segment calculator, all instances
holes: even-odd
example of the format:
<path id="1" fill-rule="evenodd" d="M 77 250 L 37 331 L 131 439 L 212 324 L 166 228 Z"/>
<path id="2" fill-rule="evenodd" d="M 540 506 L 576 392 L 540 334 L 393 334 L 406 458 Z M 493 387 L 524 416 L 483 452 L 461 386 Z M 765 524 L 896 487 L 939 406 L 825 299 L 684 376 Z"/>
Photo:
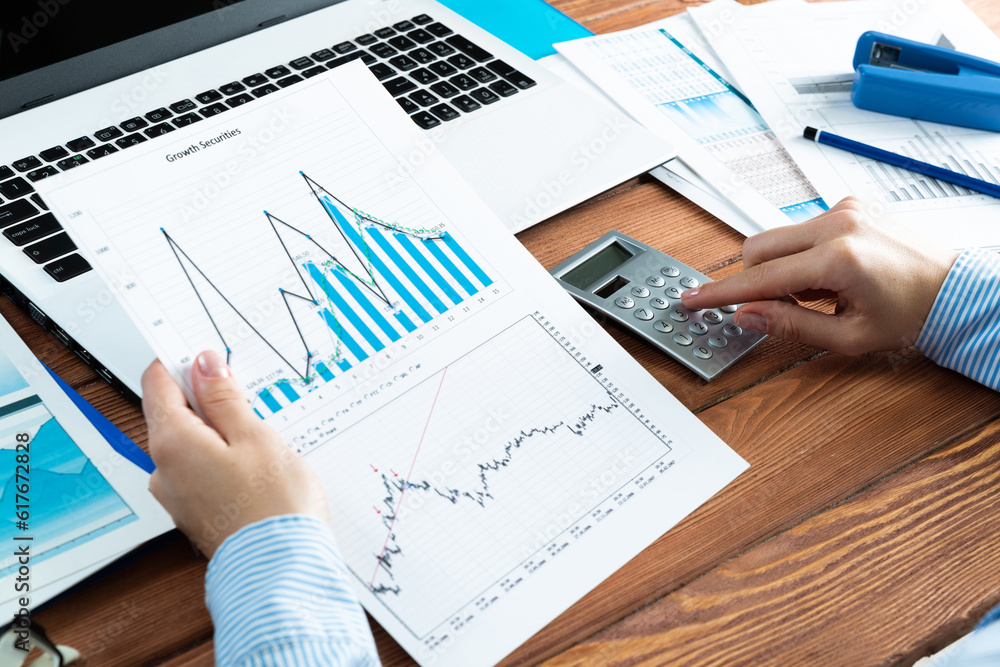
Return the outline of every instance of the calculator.
<path id="1" fill-rule="evenodd" d="M 736 304 L 715 309 L 691 310 L 681 303 L 680 296 L 683 291 L 711 281 L 709 278 L 667 254 L 619 232 L 611 231 L 556 267 L 550 272 L 569 293 L 585 305 L 602 312 L 675 359 L 704 379 L 710 381 L 764 340 L 766 335 L 739 327 L 733 320 Z"/>

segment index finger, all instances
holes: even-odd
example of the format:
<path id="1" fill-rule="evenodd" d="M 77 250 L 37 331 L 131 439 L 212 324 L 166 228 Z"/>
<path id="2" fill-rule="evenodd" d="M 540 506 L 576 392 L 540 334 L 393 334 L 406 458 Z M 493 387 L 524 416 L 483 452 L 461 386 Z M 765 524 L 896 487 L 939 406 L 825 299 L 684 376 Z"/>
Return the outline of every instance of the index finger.
<path id="1" fill-rule="evenodd" d="M 748 269 L 756 265 L 782 257 L 796 254 L 802 252 L 850 232 L 857 220 L 863 204 L 850 197 L 845 199 L 832 208 L 807 221 L 767 230 L 747 238 L 743 247 L 743 255 L 744 267 Z"/>
<path id="2" fill-rule="evenodd" d="M 681 295 L 685 306 L 694 309 L 712 308 L 756 301 L 779 299 L 795 293 L 811 290 L 836 289 L 836 285 L 830 282 L 829 255 L 813 248 L 790 256 L 782 257 L 753 266 L 737 274 L 718 281 L 706 283 Z"/>

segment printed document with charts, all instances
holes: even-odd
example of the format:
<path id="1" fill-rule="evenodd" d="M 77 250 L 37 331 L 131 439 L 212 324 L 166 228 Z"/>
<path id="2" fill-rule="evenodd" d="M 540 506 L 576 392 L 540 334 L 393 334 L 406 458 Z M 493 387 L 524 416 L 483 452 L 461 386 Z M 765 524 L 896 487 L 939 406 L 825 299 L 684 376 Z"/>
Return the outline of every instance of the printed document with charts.
<path id="1" fill-rule="evenodd" d="M 980 247 L 1000 248 L 1000 201 L 992 197 L 803 138 L 803 127 L 810 126 L 989 182 L 1000 183 L 1000 135 L 992 132 L 906 118 L 857 108 L 850 99 L 854 76 L 853 59 L 859 36 L 871 29 L 929 44 L 940 45 L 992 60 L 1000 60 L 1000 39 L 960 0 L 927 0 L 904 2 L 889 0 L 850 0 L 839 2 L 775 3 L 747 6 L 728 0 L 716 0 L 688 11 L 740 87 L 772 128 L 793 159 L 830 205 L 851 194 L 877 204 L 912 231 L 955 248 Z"/>
<path id="2" fill-rule="evenodd" d="M 4 515 L 0 535 L 6 552 L 0 564 L 0 613 L 8 622 L 16 615 L 24 615 L 123 554 L 174 527 L 172 520 L 148 491 L 149 474 L 113 448 L 59 386 L 4 319 L 0 318 L 0 452 L 4 482 L 0 503 Z"/>
<path id="3" fill-rule="evenodd" d="M 493 665 L 736 477 L 747 465 L 622 350 L 554 281 L 485 207 L 362 65 L 352 64 L 171 134 L 155 144 L 129 149 L 39 185 L 172 374 L 187 387 L 192 359 L 205 348 L 225 353 L 254 410 L 310 462 L 324 481 L 333 511 L 333 530 L 359 597 L 369 612 L 423 665 Z"/>

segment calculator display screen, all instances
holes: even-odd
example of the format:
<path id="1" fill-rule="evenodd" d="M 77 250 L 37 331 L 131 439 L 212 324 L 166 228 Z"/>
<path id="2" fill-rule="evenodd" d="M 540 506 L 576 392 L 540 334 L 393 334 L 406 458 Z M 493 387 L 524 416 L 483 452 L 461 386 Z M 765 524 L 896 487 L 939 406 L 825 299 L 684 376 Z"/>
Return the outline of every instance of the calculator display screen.
<path id="1" fill-rule="evenodd" d="M 614 242 L 587 259 L 562 276 L 561 280 L 579 289 L 585 289 L 589 286 L 608 273 L 618 268 L 632 257 L 632 253 L 620 244 Z"/>

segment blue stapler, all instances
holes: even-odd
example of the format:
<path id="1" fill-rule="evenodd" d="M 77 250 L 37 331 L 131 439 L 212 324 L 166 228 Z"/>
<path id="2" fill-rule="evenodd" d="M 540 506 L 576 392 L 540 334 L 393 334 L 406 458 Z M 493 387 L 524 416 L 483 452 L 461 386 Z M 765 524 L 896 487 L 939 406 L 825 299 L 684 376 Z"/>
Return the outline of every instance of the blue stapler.
<path id="1" fill-rule="evenodd" d="M 869 31 L 862 35 L 858 42 L 853 64 L 855 69 L 851 98 L 856 107 L 900 116 L 1000 132 L 1000 63 L 941 47 L 908 40 L 882 33 Z"/>

